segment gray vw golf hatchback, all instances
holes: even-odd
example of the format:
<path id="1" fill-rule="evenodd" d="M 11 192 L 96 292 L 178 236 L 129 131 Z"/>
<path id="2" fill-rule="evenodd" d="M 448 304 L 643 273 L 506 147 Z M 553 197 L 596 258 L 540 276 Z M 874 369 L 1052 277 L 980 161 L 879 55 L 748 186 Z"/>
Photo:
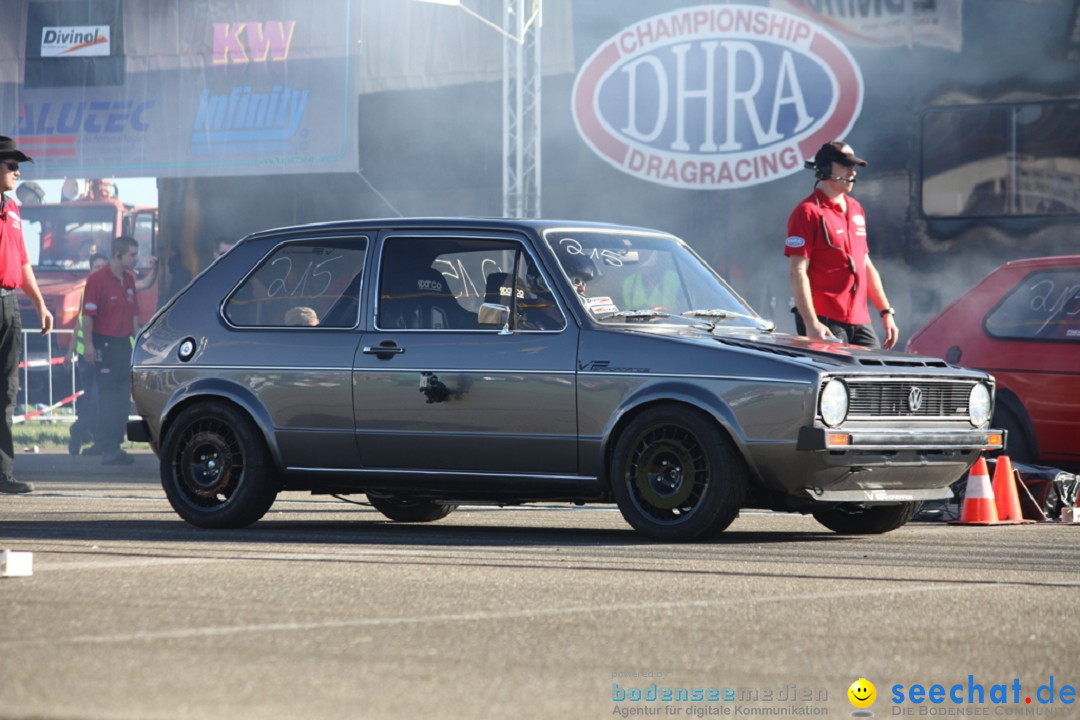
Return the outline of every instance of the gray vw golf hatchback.
<path id="1" fill-rule="evenodd" d="M 128 425 L 130 439 L 149 441 L 159 455 L 162 484 L 176 513 L 195 526 L 244 527 L 262 518 L 281 489 L 340 494 L 361 493 L 389 519 L 407 522 L 438 521 L 462 502 L 525 503 L 529 502 L 616 503 L 629 524 L 648 537 L 668 541 L 705 540 L 724 530 L 745 506 L 806 513 L 840 533 L 882 533 L 905 524 L 924 500 L 942 499 L 983 450 L 1002 447 L 1002 432 L 990 429 L 994 379 L 940 360 L 779 335 L 680 239 L 655 230 L 575 222 L 462 219 L 395 219 L 317 224 L 261 232 L 245 237 L 159 312 L 140 335 L 134 352 L 133 385 L 139 420 Z"/>

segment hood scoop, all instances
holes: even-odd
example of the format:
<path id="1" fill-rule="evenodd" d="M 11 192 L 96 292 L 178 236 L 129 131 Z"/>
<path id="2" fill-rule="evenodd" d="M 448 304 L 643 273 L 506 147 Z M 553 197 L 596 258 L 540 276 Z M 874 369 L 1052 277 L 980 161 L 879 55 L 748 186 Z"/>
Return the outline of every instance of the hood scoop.
<path id="1" fill-rule="evenodd" d="M 836 343 L 823 343 L 795 336 L 777 335 L 764 340 L 758 341 L 729 337 L 717 337 L 718 341 L 727 345 L 794 358 L 806 358 L 837 365 L 854 365 L 871 368 L 944 368 L 949 367 L 948 363 L 936 358 L 925 358 L 897 352 L 883 351 Z"/>

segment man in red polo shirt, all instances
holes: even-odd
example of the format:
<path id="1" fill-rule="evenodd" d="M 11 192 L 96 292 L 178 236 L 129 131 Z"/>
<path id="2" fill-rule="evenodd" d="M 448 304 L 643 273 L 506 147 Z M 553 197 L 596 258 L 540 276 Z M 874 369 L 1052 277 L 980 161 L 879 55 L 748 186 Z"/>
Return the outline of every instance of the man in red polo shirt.
<path id="1" fill-rule="evenodd" d="M 31 162 L 31 158 L 17 149 L 17 143 L 9 137 L 0 136 L 0 371 L 6 381 L 0 400 L 3 404 L 3 422 L 0 426 L 0 493 L 27 493 L 33 490 L 32 484 L 18 481 L 14 477 L 14 445 L 12 435 L 13 414 L 18 392 L 18 369 L 21 340 L 21 324 L 15 288 L 22 287 L 41 319 L 41 334 L 48 334 L 52 329 L 53 319 L 38 288 L 35 275 L 28 259 L 23 238 L 21 217 L 17 204 L 3 194 L 14 190 L 20 175 L 19 163 Z"/>
<path id="2" fill-rule="evenodd" d="M 113 240 L 109 264 L 89 275 L 84 292 L 84 357 L 93 363 L 98 381 L 98 411 L 94 431 L 95 443 L 101 447 L 103 465 L 129 465 L 135 460 L 120 447 L 124 434 L 130 399 L 130 364 L 133 336 L 136 331 L 139 311 L 134 270 L 138 256 L 138 243 L 133 237 L 121 236 Z"/>
<path id="3" fill-rule="evenodd" d="M 850 146 L 843 142 L 835 141 L 823 145 L 812 162 L 808 161 L 806 167 L 815 171 L 817 179 L 814 192 L 798 204 L 789 218 L 785 254 L 789 259 L 789 278 L 795 305 L 797 332 L 816 340 L 834 340 L 870 347 L 879 347 L 879 342 L 872 325 L 867 305 L 868 298 L 880 312 L 885 333 L 884 348 L 895 347 L 899 332 L 879 274 L 869 256 L 865 213 L 860 203 L 849 195 L 856 180 L 856 166 L 867 166 L 866 161 L 856 156 Z"/>

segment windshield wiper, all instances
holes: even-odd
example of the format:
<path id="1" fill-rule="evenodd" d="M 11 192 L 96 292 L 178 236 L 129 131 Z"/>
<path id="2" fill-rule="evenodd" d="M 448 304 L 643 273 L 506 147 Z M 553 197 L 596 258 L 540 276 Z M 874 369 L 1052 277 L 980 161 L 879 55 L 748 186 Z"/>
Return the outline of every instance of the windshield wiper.
<path id="1" fill-rule="evenodd" d="M 613 318 L 620 318 L 632 320 L 647 320 L 672 317 L 671 313 L 656 310 L 646 309 L 619 311 L 598 316 L 597 320 L 607 320 Z"/>
<path id="2" fill-rule="evenodd" d="M 691 310 L 681 314 L 683 317 L 712 320 L 711 326 L 715 329 L 716 321 L 732 319 L 746 319 L 762 325 L 762 329 L 770 332 L 775 329 L 775 323 L 765 320 L 761 318 L 738 312 L 721 309 L 707 309 L 705 310 Z"/>

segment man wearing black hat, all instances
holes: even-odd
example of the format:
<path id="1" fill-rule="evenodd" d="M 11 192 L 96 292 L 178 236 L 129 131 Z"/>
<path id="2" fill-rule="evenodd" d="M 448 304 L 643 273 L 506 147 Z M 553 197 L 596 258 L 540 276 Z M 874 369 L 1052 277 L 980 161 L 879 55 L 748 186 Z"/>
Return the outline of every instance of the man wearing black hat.
<path id="1" fill-rule="evenodd" d="M 4 194 L 14 190 L 20 176 L 19 163 L 30 162 L 31 158 L 17 148 L 16 142 L 8 137 L 0 136 L 0 374 L 6 381 L 0 400 L 3 406 L 3 422 L 0 426 L 0 493 L 27 493 L 33 490 L 31 483 L 17 481 L 14 476 L 14 445 L 12 435 L 13 414 L 18 392 L 18 367 L 21 342 L 21 325 L 15 289 L 21 287 L 32 302 L 41 320 L 41 334 L 47 334 L 52 330 L 53 317 L 46 307 L 26 252 L 22 231 L 21 217 L 17 204 Z"/>
<path id="2" fill-rule="evenodd" d="M 798 204 L 789 218 L 785 254 L 789 259 L 789 279 L 795 303 L 797 333 L 818 340 L 835 340 L 870 347 L 879 347 L 879 342 L 871 323 L 866 301 L 872 302 L 880 314 L 885 332 L 883 346 L 887 349 L 895 347 L 899 332 L 879 274 L 869 256 L 865 213 L 860 203 L 849 195 L 856 180 L 856 166 L 866 167 L 867 162 L 857 156 L 847 143 L 836 141 L 823 144 L 813 160 L 805 163 L 806 168 L 814 170 L 817 180 L 813 193 Z"/>

